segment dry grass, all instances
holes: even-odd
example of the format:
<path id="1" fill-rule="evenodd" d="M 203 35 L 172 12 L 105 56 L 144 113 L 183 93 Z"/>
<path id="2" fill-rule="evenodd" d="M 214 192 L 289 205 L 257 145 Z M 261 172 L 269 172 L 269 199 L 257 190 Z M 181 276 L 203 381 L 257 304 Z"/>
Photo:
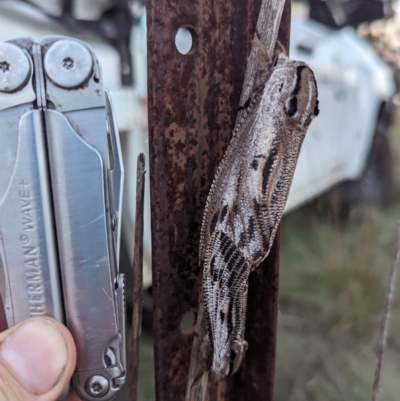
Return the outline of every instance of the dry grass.
<path id="1" fill-rule="evenodd" d="M 308 207 L 293 213 L 285 218 L 283 226 L 281 257 L 280 305 L 275 401 L 340 401 L 345 400 L 363 401 L 371 399 L 380 324 L 385 302 L 385 293 L 389 278 L 389 273 L 395 254 L 398 221 L 400 217 L 398 202 L 394 202 L 391 207 L 384 210 L 371 210 L 345 223 L 319 217 Z M 383 394 L 380 401 L 398 401 L 400 397 L 400 339 L 397 335 L 400 329 L 400 291 L 396 291 L 391 324 L 383 372 Z M 396 169 L 396 181 L 400 184 L 400 125 L 398 124 L 391 130 Z"/>
<path id="2" fill-rule="evenodd" d="M 286 218 L 283 226 L 279 324 L 276 393 L 275 401 L 326 400 L 370 400 L 375 364 L 375 353 L 389 272 L 395 250 L 394 245 L 396 238 L 396 211 L 388 210 L 344 225 L 318 219 L 301 211 Z M 383 400 L 399 400 L 400 385 L 395 398 L 388 394 Z M 397 372 L 400 374 L 400 357 Z"/>

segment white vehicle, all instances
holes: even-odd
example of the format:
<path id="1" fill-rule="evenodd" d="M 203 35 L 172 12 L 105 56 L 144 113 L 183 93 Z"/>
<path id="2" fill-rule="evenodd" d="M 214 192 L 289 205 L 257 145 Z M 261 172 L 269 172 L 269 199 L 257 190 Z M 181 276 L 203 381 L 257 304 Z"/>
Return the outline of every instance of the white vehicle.
<path id="1" fill-rule="evenodd" d="M 303 146 L 285 212 L 294 209 L 343 182 L 359 182 L 367 170 L 372 168 L 374 178 L 367 180 L 367 188 L 349 185 L 341 192 L 343 203 L 352 203 L 363 192 L 380 193 L 382 184 L 382 160 L 374 160 L 375 148 L 386 153 L 384 159 L 390 155 L 385 134 L 392 97 L 396 91 L 392 72 L 377 56 L 367 42 L 359 38 L 351 26 L 335 29 L 306 18 L 293 18 L 292 23 L 290 57 L 306 61 L 314 71 L 319 90 L 320 114 L 312 123 Z M 124 209 L 122 218 L 126 257 L 132 261 L 131 249 L 134 235 L 136 160 L 140 151 L 148 155 L 146 97 L 147 80 L 146 71 L 146 27 L 144 14 L 134 26 L 131 33 L 131 51 L 134 57 L 135 86 L 123 87 L 120 83 L 120 62 L 118 53 L 110 43 L 83 30 L 73 31 L 48 17 L 37 9 L 17 1 L 4 1 L 0 2 L 0 42 L 17 37 L 30 36 L 39 41 L 43 36 L 57 34 L 73 36 L 89 42 L 102 64 L 104 83 L 110 90 L 121 134 L 126 174 Z M 147 179 L 144 238 L 144 285 L 148 287 L 151 283 L 151 252 L 149 186 Z M 97 2 L 89 1 L 80 1 L 81 8 L 76 10 L 84 18 L 97 18 L 111 3 L 106 0 Z M 55 14 L 59 11 L 52 1 L 33 0 L 36 4 L 46 8 L 47 13 Z"/>
<path id="2" fill-rule="evenodd" d="M 373 148 L 373 144 L 379 147 L 375 135 L 386 135 L 385 129 L 390 122 L 391 103 L 395 90 L 393 74 L 390 68 L 380 60 L 369 45 L 357 35 L 353 27 L 345 27 L 341 29 L 333 29 L 309 19 L 292 18 L 290 58 L 304 60 L 314 72 L 318 86 L 320 106 L 320 115 L 312 122 L 305 139 L 296 170 L 286 209 L 291 210 L 344 181 L 354 181 L 361 178 L 366 169 L 371 153 L 378 150 Z M 343 202 L 354 202 L 354 194 L 343 194 Z M 381 165 L 369 166 L 375 168 L 378 175 L 384 173 Z M 378 192 L 383 189 L 375 186 L 372 191 Z M 386 177 L 376 177 L 378 181 Z M 391 157 L 388 153 L 382 157 Z"/>

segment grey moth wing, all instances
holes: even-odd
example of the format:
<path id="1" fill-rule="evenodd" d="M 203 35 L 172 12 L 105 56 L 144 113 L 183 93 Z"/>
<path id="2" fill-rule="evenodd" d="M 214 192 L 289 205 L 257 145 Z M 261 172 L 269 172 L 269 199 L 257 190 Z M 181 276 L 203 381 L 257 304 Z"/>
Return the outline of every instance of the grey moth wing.
<path id="1" fill-rule="evenodd" d="M 298 61 L 290 61 L 283 55 L 278 57 L 276 65 L 267 72 L 258 75 L 266 80 L 260 83 L 245 106 L 241 120 L 236 127 L 231 141 L 214 179 L 207 201 L 202 224 L 200 243 L 200 263 L 203 268 L 203 295 L 208 335 L 211 344 L 212 356 L 211 370 L 222 375 L 229 375 L 237 371 L 243 359 L 247 344 L 244 339 L 248 275 L 268 256 L 286 203 L 302 143 L 309 125 L 318 112 L 317 87 L 313 73 L 305 63 Z"/>

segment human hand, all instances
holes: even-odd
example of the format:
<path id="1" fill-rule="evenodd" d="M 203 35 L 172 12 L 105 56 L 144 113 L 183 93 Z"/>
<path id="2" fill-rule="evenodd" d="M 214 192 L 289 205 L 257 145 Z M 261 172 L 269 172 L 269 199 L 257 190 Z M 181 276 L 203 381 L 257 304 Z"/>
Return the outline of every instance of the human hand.
<path id="1" fill-rule="evenodd" d="M 76 360 L 76 349 L 72 336 L 66 327 L 52 318 L 43 316 L 31 318 L 0 333 L 0 401 L 56 401 L 67 386 L 75 368 Z M 71 395 L 67 398 L 68 401 L 79 400 L 75 396 Z"/>

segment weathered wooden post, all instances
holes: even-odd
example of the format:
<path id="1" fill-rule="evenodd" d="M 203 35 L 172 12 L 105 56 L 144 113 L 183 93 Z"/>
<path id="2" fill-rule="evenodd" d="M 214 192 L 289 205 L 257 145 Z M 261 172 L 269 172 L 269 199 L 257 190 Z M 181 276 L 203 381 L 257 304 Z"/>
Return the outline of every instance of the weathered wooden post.
<path id="1" fill-rule="evenodd" d="M 154 327 L 156 376 L 156 395 L 158 401 L 183 400 L 185 396 L 194 327 L 182 331 L 180 325 L 184 314 L 197 311 L 199 281 L 198 250 L 202 213 L 215 170 L 229 142 L 241 93 L 246 65 L 262 0 L 216 0 L 212 2 L 205 0 L 149 0 L 147 5 L 148 27 L 148 49 L 150 158 L 153 258 Z M 272 400 L 275 356 L 279 255 L 278 237 L 269 257 L 250 277 L 246 337 L 250 345 L 244 365 L 234 377 L 221 381 L 215 378 L 210 382 L 209 393 L 212 400 Z M 180 27 L 187 28 L 192 37 L 192 48 L 186 55 L 180 54 L 175 45 L 175 35 Z M 286 0 L 279 36 L 281 42 L 288 48 L 290 21 L 290 1 Z"/>

